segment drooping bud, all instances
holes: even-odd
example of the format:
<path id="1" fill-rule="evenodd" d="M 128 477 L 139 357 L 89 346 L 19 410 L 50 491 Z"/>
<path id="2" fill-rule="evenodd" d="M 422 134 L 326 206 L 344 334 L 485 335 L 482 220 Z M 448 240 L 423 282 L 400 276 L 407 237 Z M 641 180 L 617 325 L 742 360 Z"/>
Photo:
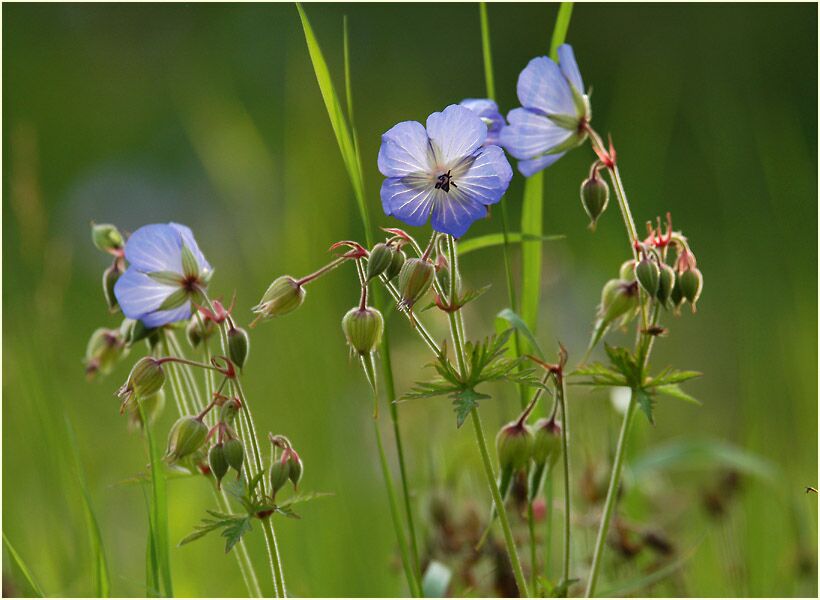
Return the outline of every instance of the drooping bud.
<path id="1" fill-rule="evenodd" d="M 389 268 L 393 258 L 394 251 L 391 247 L 384 243 L 377 243 L 370 252 L 367 264 L 366 277 L 369 282 L 383 273 Z"/>
<path id="2" fill-rule="evenodd" d="M 609 189 L 607 184 L 602 178 L 598 176 L 597 169 L 593 168 L 592 172 L 590 177 L 583 181 L 580 190 L 580 194 L 582 205 L 590 219 L 589 228 L 594 231 L 599 217 L 604 212 L 607 207 L 609 199 Z"/>
<path id="3" fill-rule="evenodd" d="M 289 466 L 289 478 L 296 490 L 303 474 L 303 464 L 298 454 L 293 449 L 288 449 L 284 453 L 289 456 L 288 460 Z"/>
<path id="4" fill-rule="evenodd" d="M 201 448 L 205 441 L 208 435 L 208 428 L 199 418 L 192 416 L 184 416 L 177 420 L 172 427 L 169 433 L 168 445 L 165 457 L 165 461 L 174 462 L 191 455 Z"/>
<path id="5" fill-rule="evenodd" d="M 124 242 L 123 237 L 116 226 L 109 224 L 92 224 L 92 241 L 98 249 L 104 252 L 116 254 L 123 250 Z"/>
<path id="6" fill-rule="evenodd" d="M 241 407 L 237 399 L 233 398 L 228 398 L 222 405 L 220 409 L 219 421 L 228 425 L 232 424 Z"/>
<path id="7" fill-rule="evenodd" d="M 614 279 L 608 281 L 603 288 L 601 303 L 599 307 L 599 316 L 603 322 L 610 323 L 636 306 L 638 297 L 637 290 L 637 282 L 631 282 L 623 280 Z"/>
<path id="8" fill-rule="evenodd" d="M 702 292 L 703 280 L 702 274 L 698 268 L 694 267 L 679 274 L 678 279 L 682 296 L 692 305 L 692 312 L 696 312 L 696 304 Z"/>
<path id="9" fill-rule="evenodd" d="M 384 324 L 382 315 L 377 309 L 370 307 L 363 308 L 355 307 L 346 313 L 342 320 L 342 329 L 349 345 L 360 354 L 369 354 L 377 348 L 381 340 Z"/>
<path id="10" fill-rule="evenodd" d="M 626 281 L 635 281 L 635 272 L 636 262 L 634 259 L 630 259 L 621 264 L 619 271 L 619 278 Z"/>
<path id="11" fill-rule="evenodd" d="M 270 482 L 273 496 L 283 487 L 290 477 L 290 466 L 287 460 L 287 457 L 283 455 L 282 457 L 273 461 L 270 470 Z"/>
<path id="12" fill-rule="evenodd" d="M 127 350 L 120 334 L 117 330 L 100 328 L 93 333 L 88 342 L 84 362 L 86 366 L 86 373 L 90 380 L 98 373 L 107 374 L 120 358 L 124 356 Z"/>
<path id="13" fill-rule="evenodd" d="M 204 317 L 200 314 L 194 314 L 189 321 L 186 327 L 186 336 L 190 345 L 194 348 L 198 347 L 203 341 L 207 341 L 216 330 L 216 326 L 212 320 Z"/>
<path id="14" fill-rule="evenodd" d="M 502 427 L 496 438 L 496 445 L 498 454 L 499 464 L 502 469 L 510 468 L 514 470 L 520 469 L 526 466 L 530 458 L 532 449 L 533 437 L 529 429 L 526 424 L 513 421 Z"/>
<path id="15" fill-rule="evenodd" d="M 435 275 L 435 269 L 432 263 L 425 259 L 417 258 L 410 258 L 404 263 L 399 274 L 399 282 L 398 284 L 401 295 L 401 301 L 404 306 L 411 307 L 424 295 L 431 286 Z"/>
<path id="16" fill-rule="evenodd" d="M 554 464 L 560 455 L 561 449 L 561 425 L 552 419 L 539 419 L 534 426 L 534 431 L 532 453 L 533 460 L 537 464 Z"/>
<path id="17" fill-rule="evenodd" d="M 224 454 L 229 466 L 238 472 L 241 472 L 244 459 L 244 448 L 242 442 L 237 439 L 230 439 L 224 443 Z"/>
<path id="18" fill-rule="evenodd" d="M 391 262 L 385 272 L 385 274 L 388 280 L 392 280 L 398 276 L 406 260 L 406 255 L 401 249 L 397 248 L 392 250 Z"/>
<path id="19" fill-rule="evenodd" d="M 676 282 L 676 277 L 674 269 L 665 263 L 660 266 L 660 273 L 658 290 L 656 296 L 659 302 L 665 307 L 670 298 Z"/>
<path id="20" fill-rule="evenodd" d="M 683 294 L 680 282 L 680 277 L 679 274 L 676 278 L 675 283 L 670 294 L 670 300 L 674 309 L 676 314 L 680 314 L 680 307 L 686 300 Z"/>
<path id="21" fill-rule="evenodd" d="M 120 309 L 114 292 L 114 287 L 122 273 L 119 265 L 119 261 L 116 261 L 103 272 L 102 286 L 105 299 L 109 311 L 113 313 Z"/>
<path id="22" fill-rule="evenodd" d="M 121 411 L 135 398 L 139 399 L 147 397 L 158 392 L 163 386 L 165 379 L 165 375 L 161 363 L 156 359 L 152 357 L 143 357 L 134 365 L 125 383 L 118 391 L 117 394 L 123 401 Z"/>
<path id="23" fill-rule="evenodd" d="M 228 332 L 228 347 L 230 360 L 241 369 L 246 363 L 249 352 L 250 341 L 247 331 L 242 328 L 231 328 Z"/>
<path id="24" fill-rule="evenodd" d="M 660 270 L 655 262 L 644 256 L 635 268 L 635 274 L 637 279 L 640 284 L 649 295 L 653 297 L 657 294 L 659 286 Z"/>
<path id="25" fill-rule="evenodd" d="M 306 290 L 297 280 L 290 276 L 281 276 L 272 282 L 263 296 L 259 304 L 251 309 L 258 316 L 254 323 L 261 319 L 265 320 L 287 314 L 297 309 L 304 301 Z"/>
<path id="26" fill-rule="evenodd" d="M 210 449 L 208 457 L 210 469 L 217 481 L 217 487 L 221 487 L 221 481 L 229 469 L 229 464 L 226 456 L 224 444 L 218 443 Z"/>
<path id="27" fill-rule="evenodd" d="M 144 325 L 142 321 L 125 318 L 121 324 L 120 328 L 120 332 L 124 343 L 129 347 L 142 340 L 148 338 L 150 339 L 157 332 L 156 328 L 149 328 Z"/>

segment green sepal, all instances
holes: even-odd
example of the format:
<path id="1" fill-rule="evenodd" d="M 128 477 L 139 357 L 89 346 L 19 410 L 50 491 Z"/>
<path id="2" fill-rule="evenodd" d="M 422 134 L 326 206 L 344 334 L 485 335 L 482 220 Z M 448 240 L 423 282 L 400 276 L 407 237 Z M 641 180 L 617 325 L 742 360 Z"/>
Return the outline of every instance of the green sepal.
<path id="1" fill-rule="evenodd" d="M 183 288 L 179 288 L 167 297 L 157 309 L 159 311 L 171 310 L 182 306 L 189 300 L 190 296 L 190 292 L 189 292 Z"/>
<path id="2" fill-rule="evenodd" d="M 172 271 L 157 271 L 155 272 L 147 273 L 147 276 L 159 283 L 171 286 L 178 287 L 184 285 L 184 277 L 179 274 Z"/>
<path id="3" fill-rule="evenodd" d="M 195 279 L 199 277 L 199 270 L 200 272 L 199 264 L 193 253 L 187 245 L 183 243 L 181 250 L 181 259 L 183 272 L 186 278 L 191 279 Z"/>

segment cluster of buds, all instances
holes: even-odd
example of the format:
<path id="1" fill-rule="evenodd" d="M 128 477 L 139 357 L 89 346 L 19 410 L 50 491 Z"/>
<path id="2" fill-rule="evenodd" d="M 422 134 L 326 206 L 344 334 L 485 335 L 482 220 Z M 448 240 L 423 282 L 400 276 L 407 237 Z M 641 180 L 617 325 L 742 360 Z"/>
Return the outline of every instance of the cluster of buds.
<path id="1" fill-rule="evenodd" d="M 398 275 L 407 259 L 402 247 L 404 241 L 400 236 L 395 237 L 384 242 L 375 244 L 369 253 L 367 261 L 366 278 L 368 282 L 382 275 L 390 282 Z"/>
<path id="2" fill-rule="evenodd" d="M 231 468 L 237 472 L 237 478 L 241 474 L 244 457 L 244 447 L 232 426 L 233 422 L 241 407 L 241 403 L 238 398 L 227 398 L 223 396 L 217 396 L 217 400 L 221 401 L 220 412 L 217 423 L 208 434 L 209 438 L 216 437 L 216 442 L 210 449 L 208 453 L 208 464 L 219 488 L 224 477 Z"/>
<path id="3" fill-rule="evenodd" d="M 289 481 L 293 484 L 294 490 L 298 490 L 298 486 L 303 474 L 303 464 L 298 454 L 293 448 L 292 444 L 285 436 L 269 434 L 269 440 L 272 445 L 272 457 L 269 475 L 270 477 L 271 497 L 275 498 L 276 493 Z"/>

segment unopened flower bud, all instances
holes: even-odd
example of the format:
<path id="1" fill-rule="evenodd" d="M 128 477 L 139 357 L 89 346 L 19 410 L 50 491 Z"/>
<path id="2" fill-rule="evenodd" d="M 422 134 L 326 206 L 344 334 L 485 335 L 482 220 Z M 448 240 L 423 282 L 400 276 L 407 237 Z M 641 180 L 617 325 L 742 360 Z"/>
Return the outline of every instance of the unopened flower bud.
<path id="1" fill-rule="evenodd" d="M 630 259 L 621 264 L 619 271 L 619 278 L 626 281 L 635 281 L 635 272 L 636 262 L 634 259 Z"/>
<path id="2" fill-rule="evenodd" d="M 398 284 L 401 295 L 401 303 L 408 307 L 412 307 L 427 291 L 431 287 L 435 273 L 435 269 L 432 263 L 419 257 L 406 260 L 400 271 Z"/>
<path id="3" fill-rule="evenodd" d="M 290 466 L 287 460 L 287 457 L 283 455 L 281 458 L 275 460 L 271 466 L 270 471 L 270 482 L 272 490 L 272 495 L 274 495 L 283 487 L 290 477 Z"/>
<path id="4" fill-rule="evenodd" d="M 116 253 L 122 250 L 124 245 L 123 237 L 116 226 L 109 224 L 92 224 L 92 240 L 95 246 L 101 251 L 111 253 Z"/>
<path id="5" fill-rule="evenodd" d="M 383 273 L 389 268 L 393 258 L 394 252 L 386 243 L 377 243 L 370 252 L 367 264 L 366 277 L 369 282 Z"/>
<path id="6" fill-rule="evenodd" d="M 580 194 L 582 205 L 591 221 L 589 227 L 594 231 L 598 219 L 605 210 L 608 204 L 609 198 L 609 189 L 607 184 L 602 178 L 597 175 L 597 170 L 593 170 L 593 174 L 582 183 L 580 190 Z"/>
<path id="7" fill-rule="evenodd" d="M 293 311 L 303 304 L 306 292 L 305 288 L 291 276 L 282 276 L 273 281 L 263 296 L 259 304 L 251 310 L 258 315 L 257 319 L 267 319 L 284 315 Z"/>
<path id="8" fill-rule="evenodd" d="M 677 275 L 674 285 L 670 294 L 670 300 L 675 310 L 676 314 L 679 314 L 680 307 L 686 300 L 683 294 L 680 282 L 680 275 Z"/>
<path id="9" fill-rule="evenodd" d="M 228 344 L 229 356 L 232 362 L 241 369 L 245 365 L 248 356 L 250 343 L 247 331 L 242 328 L 231 328 L 228 333 Z"/>
<path id="10" fill-rule="evenodd" d="M 224 454 L 229 466 L 238 472 L 241 472 L 244 459 L 244 448 L 242 442 L 237 439 L 230 439 L 224 443 Z"/>
<path id="11" fill-rule="evenodd" d="M 296 490 L 303 474 L 303 464 L 298 454 L 290 448 L 286 453 L 290 456 L 288 460 L 289 466 L 289 478 Z"/>
<path id="12" fill-rule="evenodd" d="M 388 280 L 392 280 L 399 275 L 402 268 L 406 260 L 406 254 L 400 249 L 397 248 L 392 250 L 391 262 L 385 272 L 385 274 Z"/>
<path id="13" fill-rule="evenodd" d="M 536 464 L 543 465 L 547 463 L 552 464 L 556 461 L 561 451 L 561 429 L 560 424 L 551 419 L 539 419 L 534 426 L 532 454 L 533 459 Z"/>
<path id="14" fill-rule="evenodd" d="M 111 329 L 99 328 L 93 333 L 88 342 L 84 361 L 86 366 L 86 374 L 91 378 L 99 372 L 105 374 L 109 372 L 117 362 L 127 351 L 119 331 Z"/>
<path id="15" fill-rule="evenodd" d="M 532 447 L 532 435 L 526 424 L 513 421 L 502 427 L 496 438 L 496 444 L 500 468 L 503 470 L 508 469 L 517 470 L 525 467 L 530 459 Z"/>
<path id="16" fill-rule="evenodd" d="M 656 296 L 659 286 L 660 270 L 655 262 L 644 256 L 635 268 L 635 274 L 638 281 L 647 293 L 652 297 Z"/>
<path id="17" fill-rule="evenodd" d="M 670 298 L 676 282 L 676 277 L 674 269 L 670 266 L 664 263 L 660 268 L 659 284 L 656 296 L 660 303 L 665 306 Z"/>
<path id="18" fill-rule="evenodd" d="M 196 417 L 192 416 L 184 416 L 177 420 L 172 427 L 169 433 L 168 445 L 165 458 L 169 462 L 175 462 L 193 454 L 203 446 L 208 434 L 208 427 L 200 420 Z"/>
<path id="19" fill-rule="evenodd" d="M 219 420 L 224 423 L 230 425 L 232 424 L 241 406 L 235 398 L 230 398 L 221 405 Z"/>
<path id="20" fill-rule="evenodd" d="M 682 296 L 692 305 L 692 311 L 696 312 L 696 304 L 702 292 L 703 280 L 702 273 L 696 267 L 684 271 L 678 275 L 678 279 Z"/>
<path id="21" fill-rule="evenodd" d="M 116 261 L 106 269 L 103 274 L 102 284 L 104 296 L 107 305 L 110 312 L 116 312 L 119 308 L 118 302 L 114 293 L 114 287 L 122 273 L 119 265 Z"/>
<path id="22" fill-rule="evenodd" d="M 208 457 L 210 469 L 217 481 L 217 487 L 220 487 L 222 478 L 223 478 L 229 469 L 229 464 L 226 457 L 224 445 L 222 443 L 218 443 L 210 449 Z"/>
<path id="23" fill-rule="evenodd" d="M 342 320 L 342 329 L 349 345 L 360 354 L 369 354 L 377 348 L 381 340 L 384 324 L 382 315 L 377 309 L 370 307 L 363 308 L 355 307 L 346 313 Z"/>
<path id="24" fill-rule="evenodd" d="M 637 283 L 618 279 L 608 280 L 603 289 L 601 303 L 599 307 L 599 315 L 603 322 L 610 323 L 636 306 L 638 297 L 637 290 Z"/>
<path id="25" fill-rule="evenodd" d="M 152 357 L 143 357 L 134 365 L 124 385 L 118 390 L 117 394 L 123 401 L 123 409 L 130 403 L 133 398 L 142 399 L 158 392 L 163 386 L 165 379 L 165 375 L 161 363 L 156 359 Z"/>
<path id="26" fill-rule="evenodd" d="M 207 340 L 215 331 L 216 327 L 213 321 L 205 318 L 200 314 L 194 314 L 189 321 L 186 327 L 186 336 L 192 348 L 198 347 L 202 342 Z"/>

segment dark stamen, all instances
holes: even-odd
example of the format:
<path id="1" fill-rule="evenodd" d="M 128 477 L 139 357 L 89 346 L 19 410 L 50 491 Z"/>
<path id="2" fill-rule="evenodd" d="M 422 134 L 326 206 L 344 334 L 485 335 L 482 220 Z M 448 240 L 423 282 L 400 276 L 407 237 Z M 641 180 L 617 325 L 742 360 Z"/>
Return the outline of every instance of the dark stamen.
<path id="1" fill-rule="evenodd" d="M 451 171 L 450 169 L 446 174 L 438 175 L 438 181 L 435 185 L 435 189 L 441 189 L 444 191 L 449 193 L 451 184 L 455 188 L 459 187 L 452 180 Z"/>

